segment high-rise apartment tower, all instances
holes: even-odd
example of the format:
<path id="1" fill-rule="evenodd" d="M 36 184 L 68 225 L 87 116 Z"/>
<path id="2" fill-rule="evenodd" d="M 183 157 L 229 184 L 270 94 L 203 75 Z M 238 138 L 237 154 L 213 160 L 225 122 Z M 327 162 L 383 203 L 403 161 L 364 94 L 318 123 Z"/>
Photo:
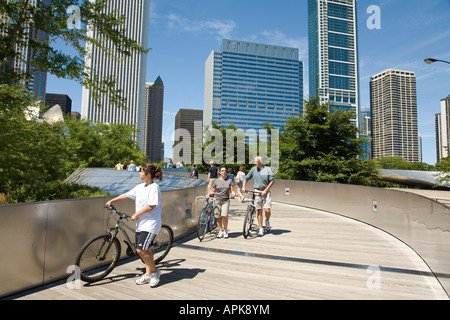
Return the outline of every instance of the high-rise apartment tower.
<path id="1" fill-rule="evenodd" d="M 331 102 L 330 110 L 337 109 L 352 110 L 355 114 L 355 118 L 351 121 L 358 126 L 359 104 L 359 77 L 358 54 L 357 19 L 357 0 L 308 0 L 308 31 L 309 53 L 309 94 L 310 98 L 315 96 L 319 97 L 321 103 Z"/>
<path id="2" fill-rule="evenodd" d="M 252 129 L 258 130 L 262 128 L 265 122 L 269 122 L 276 128 L 280 128 L 290 116 L 301 114 L 303 107 L 303 62 L 299 61 L 299 51 L 295 48 L 233 40 L 223 39 L 221 51 L 213 51 L 205 63 L 205 74 L 204 125 L 208 127 L 213 119 L 226 128 L 231 125 L 243 130 Z"/>
<path id="3" fill-rule="evenodd" d="M 122 89 L 122 94 L 127 100 L 126 108 L 118 108 L 112 104 L 106 96 L 101 97 L 100 101 L 95 101 L 89 89 L 83 88 L 82 108 L 81 112 L 83 117 L 96 122 L 125 124 L 130 125 L 135 125 L 139 132 L 137 137 L 137 141 L 142 149 L 143 146 L 145 90 L 146 72 L 146 54 L 137 53 L 133 53 L 129 56 L 119 57 L 124 59 L 116 59 L 108 57 L 101 49 L 94 45 L 88 45 L 87 50 L 86 59 L 85 63 L 89 68 L 94 69 L 99 79 L 109 76 L 114 75 L 116 79 L 116 88 Z M 146 48 L 148 40 L 149 14 L 150 0 L 135 0 L 131 1 L 115 0 L 109 0 L 105 9 L 106 14 L 120 14 L 126 17 L 124 24 L 127 37 L 136 41 Z M 96 30 L 88 30 L 88 35 L 103 42 L 102 35 Z M 115 46 L 111 43 L 102 43 L 107 47 L 112 48 Z M 100 109 L 96 104 L 100 103 Z"/>
<path id="4" fill-rule="evenodd" d="M 373 158 L 387 157 L 401 157 L 410 162 L 421 162 L 421 156 L 419 144 L 417 108 L 416 78 L 414 72 L 389 69 L 371 77 L 370 86 L 370 93 L 372 124 L 372 154 Z"/>
<path id="5" fill-rule="evenodd" d="M 445 98 L 441 100 L 441 113 L 436 114 L 436 140 L 437 162 L 439 162 L 443 158 L 449 157 L 450 153 L 449 154 L 450 142 L 450 95 Z"/>

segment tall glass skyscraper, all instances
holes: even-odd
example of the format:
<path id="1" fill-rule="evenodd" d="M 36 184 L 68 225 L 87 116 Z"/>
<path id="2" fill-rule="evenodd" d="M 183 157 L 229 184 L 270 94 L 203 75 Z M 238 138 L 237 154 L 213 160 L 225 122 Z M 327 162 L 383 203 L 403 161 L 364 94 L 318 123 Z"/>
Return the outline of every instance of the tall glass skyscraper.
<path id="1" fill-rule="evenodd" d="M 116 79 L 116 89 L 121 89 L 123 96 L 127 98 L 127 107 L 119 109 L 111 103 L 106 95 L 100 98 L 101 107 L 98 108 L 92 92 L 84 86 L 81 111 L 82 117 L 97 122 L 135 125 L 139 130 L 137 138 L 139 145 L 143 148 L 145 101 L 146 67 L 146 54 L 133 53 L 129 56 L 111 58 L 100 48 L 94 45 L 88 45 L 85 64 L 96 73 L 99 79 L 114 75 Z M 127 37 L 136 41 L 147 49 L 149 20 L 150 0 L 136 0 L 130 1 L 112 0 L 107 2 L 104 13 L 113 15 L 122 14 L 126 17 L 124 24 Z M 88 29 L 88 35 L 100 41 L 105 41 L 98 30 Z M 114 44 L 110 41 L 102 44 L 109 48 L 113 48 Z"/>
<path id="2" fill-rule="evenodd" d="M 205 63 L 205 80 L 204 125 L 208 127 L 213 119 L 226 128 L 231 125 L 244 130 L 253 129 L 257 130 L 262 128 L 265 122 L 270 122 L 275 128 L 279 128 L 285 123 L 286 119 L 303 111 L 303 62 L 299 61 L 299 49 L 287 47 L 224 39 L 220 51 L 213 51 Z"/>
<path id="3" fill-rule="evenodd" d="M 330 109 L 338 109 L 351 110 L 355 112 L 354 124 L 358 126 L 359 104 L 359 84 L 357 30 L 357 0 L 308 0 L 309 63 L 309 79 L 310 97 L 317 96 L 322 103 L 332 102 Z"/>

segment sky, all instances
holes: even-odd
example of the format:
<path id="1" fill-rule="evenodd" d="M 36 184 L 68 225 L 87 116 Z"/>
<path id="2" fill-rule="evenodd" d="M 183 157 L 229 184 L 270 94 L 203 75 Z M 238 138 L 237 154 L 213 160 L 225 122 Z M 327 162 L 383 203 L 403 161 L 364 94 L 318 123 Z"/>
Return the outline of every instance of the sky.
<path id="1" fill-rule="evenodd" d="M 165 89 L 164 102 L 163 139 L 165 143 L 165 156 L 171 156 L 176 113 L 181 109 L 203 109 L 205 62 L 211 52 L 219 49 L 223 38 L 299 48 L 299 59 L 304 62 L 305 72 L 304 77 L 305 99 L 309 94 L 308 72 L 308 37 L 307 0 L 169 0 L 151 0 L 148 45 L 151 51 L 147 56 L 147 82 L 154 82 L 159 75 L 163 81 Z M 450 61 L 450 0 L 358 0 L 358 27 L 361 107 L 370 108 L 369 85 L 370 77 L 390 68 L 415 72 L 417 81 L 418 125 L 422 141 L 423 162 L 434 165 L 436 161 L 435 113 L 440 113 L 440 100 L 450 95 L 450 65 L 438 62 L 427 66 L 423 60 L 428 57 Z M 72 100 L 72 111 L 81 112 L 82 89 L 77 83 L 48 75 L 47 93 L 68 94 Z M 370 6 L 378 6 L 380 15 L 378 20 L 372 20 L 376 17 Z M 378 28 L 369 28 L 368 23 L 379 22 Z"/>

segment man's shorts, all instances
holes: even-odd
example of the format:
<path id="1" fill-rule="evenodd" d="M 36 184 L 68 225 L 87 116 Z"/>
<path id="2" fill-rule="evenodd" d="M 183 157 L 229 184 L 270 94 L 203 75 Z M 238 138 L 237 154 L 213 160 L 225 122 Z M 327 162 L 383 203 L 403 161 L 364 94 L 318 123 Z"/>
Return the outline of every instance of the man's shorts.
<path id="1" fill-rule="evenodd" d="M 258 209 L 271 209 L 272 207 L 271 191 L 269 190 L 265 196 L 261 196 L 261 194 L 257 193 L 255 195 L 255 208 Z"/>
<path id="2" fill-rule="evenodd" d="M 141 250 L 146 250 L 150 247 L 153 246 L 153 242 L 156 236 L 156 234 L 148 232 L 142 231 L 140 232 L 136 232 L 136 238 L 135 236 L 136 245 L 136 249 Z"/>
<path id="3" fill-rule="evenodd" d="M 216 220 L 217 218 L 226 217 L 228 216 L 228 212 L 230 204 L 230 200 L 223 201 L 215 200 L 214 202 L 214 206 L 217 206 L 219 209 L 219 211 L 215 210 L 214 212 Z"/>

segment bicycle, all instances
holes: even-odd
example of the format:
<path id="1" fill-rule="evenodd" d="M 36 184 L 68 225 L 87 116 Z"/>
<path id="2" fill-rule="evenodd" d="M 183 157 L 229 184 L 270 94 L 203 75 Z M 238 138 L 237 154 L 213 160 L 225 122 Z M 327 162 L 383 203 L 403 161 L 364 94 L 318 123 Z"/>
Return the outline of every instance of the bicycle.
<path id="1" fill-rule="evenodd" d="M 135 244 L 131 241 L 126 229 L 131 230 L 135 235 L 135 230 L 126 224 L 123 220 L 127 220 L 132 217 L 125 213 L 120 212 L 112 205 L 108 208 L 111 212 L 108 216 L 108 222 L 112 214 L 120 216 L 114 227 L 110 227 L 106 234 L 100 235 L 92 238 L 85 243 L 78 254 L 76 260 L 75 265 L 79 267 L 81 279 L 86 282 L 91 283 L 101 280 L 105 277 L 115 268 L 121 257 L 121 244 L 117 236 L 120 229 L 125 239 L 120 239 L 127 245 L 126 254 L 129 257 L 137 255 Z M 161 229 L 157 236 L 155 237 L 152 248 L 155 264 L 159 263 L 166 257 L 172 246 L 174 237 L 172 229 L 166 225 L 162 225 Z"/>
<path id="2" fill-rule="evenodd" d="M 205 238 L 206 234 L 213 231 L 217 226 L 217 222 L 214 213 L 220 209 L 214 206 L 214 199 L 206 198 L 205 205 L 199 217 L 197 225 L 197 238 L 201 241 Z"/>
<path id="3" fill-rule="evenodd" d="M 245 190 L 245 193 L 252 193 L 252 198 L 250 201 L 246 200 L 249 203 L 247 207 L 244 223 L 243 230 L 243 235 L 246 240 L 249 236 L 253 237 L 256 236 L 259 228 L 257 224 L 256 223 L 257 219 L 256 215 L 257 211 L 255 206 L 254 203 L 255 199 L 255 195 L 262 192 L 257 190 L 251 191 Z"/>

